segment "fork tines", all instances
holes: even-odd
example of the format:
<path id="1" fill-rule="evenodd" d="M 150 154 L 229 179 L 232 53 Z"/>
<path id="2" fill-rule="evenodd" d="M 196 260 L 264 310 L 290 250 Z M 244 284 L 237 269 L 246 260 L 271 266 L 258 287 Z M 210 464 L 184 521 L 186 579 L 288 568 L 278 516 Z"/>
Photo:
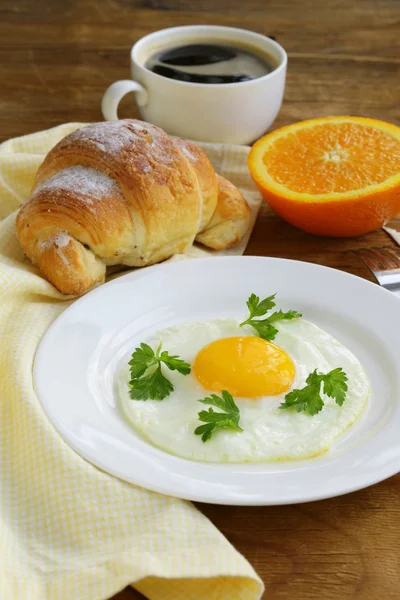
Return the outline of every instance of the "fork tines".
<path id="1" fill-rule="evenodd" d="M 396 269 L 400 268 L 400 249 L 390 247 L 374 248 L 368 249 L 361 249 L 357 251 L 357 253 L 369 269 L 373 271 L 379 271 Z"/>

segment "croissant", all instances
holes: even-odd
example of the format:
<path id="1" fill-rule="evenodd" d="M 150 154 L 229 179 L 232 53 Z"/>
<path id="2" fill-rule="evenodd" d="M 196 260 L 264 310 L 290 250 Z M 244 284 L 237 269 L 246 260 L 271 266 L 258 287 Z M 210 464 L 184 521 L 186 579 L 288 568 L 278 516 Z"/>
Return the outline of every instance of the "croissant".
<path id="1" fill-rule="evenodd" d="M 127 120 L 97 123 L 80 129 L 65 137 L 49 152 L 38 170 L 31 195 L 18 213 L 16 225 L 17 236 L 24 252 L 45 278 L 64 294 L 80 295 L 105 279 L 106 267 L 112 265 L 143 266 L 153 264 L 187 250 L 195 240 L 213 249 L 222 249 L 237 243 L 248 229 L 250 209 L 238 189 L 225 179 L 217 175 L 203 150 L 194 143 L 171 137 L 158 127 L 136 120 Z"/>

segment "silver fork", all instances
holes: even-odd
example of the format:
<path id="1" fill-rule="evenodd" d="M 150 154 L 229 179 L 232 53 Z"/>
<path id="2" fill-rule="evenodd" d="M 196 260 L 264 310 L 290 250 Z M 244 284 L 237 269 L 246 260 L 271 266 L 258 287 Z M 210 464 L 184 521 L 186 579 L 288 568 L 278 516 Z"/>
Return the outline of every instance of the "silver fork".
<path id="1" fill-rule="evenodd" d="M 400 296 L 400 249 L 389 247 L 361 249 L 356 251 L 356 253 L 370 270 L 380 285 L 386 289 Z"/>

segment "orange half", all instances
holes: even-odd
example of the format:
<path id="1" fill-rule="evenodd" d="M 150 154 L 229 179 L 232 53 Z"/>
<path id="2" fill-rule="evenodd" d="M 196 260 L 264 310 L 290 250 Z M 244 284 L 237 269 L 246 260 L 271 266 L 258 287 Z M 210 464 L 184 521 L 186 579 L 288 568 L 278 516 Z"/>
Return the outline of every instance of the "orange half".
<path id="1" fill-rule="evenodd" d="M 275 212 L 291 224 L 313 234 L 341 237 L 357 236 L 380 227 L 393 218 L 400 210 L 400 128 L 385 122 L 366 118 L 345 116 L 323 118 L 304 121 L 279 129 L 263 137 L 254 144 L 249 154 L 248 165 L 251 174 L 266 201 Z"/>

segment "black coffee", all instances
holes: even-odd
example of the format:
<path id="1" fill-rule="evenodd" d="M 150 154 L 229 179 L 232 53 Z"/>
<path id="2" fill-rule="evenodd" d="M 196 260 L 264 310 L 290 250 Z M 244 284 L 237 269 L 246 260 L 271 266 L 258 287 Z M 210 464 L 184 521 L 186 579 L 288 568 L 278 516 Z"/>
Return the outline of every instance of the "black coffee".
<path id="1" fill-rule="evenodd" d="M 169 78 L 191 83 L 218 84 L 241 82 L 258 78 L 269 73 L 275 68 L 271 62 L 256 54 L 242 48 L 219 44 L 204 43 L 196 44 L 182 45 L 158 52 L 149 58 L 145 64 L 146 68 L 159 75 Z"/>

